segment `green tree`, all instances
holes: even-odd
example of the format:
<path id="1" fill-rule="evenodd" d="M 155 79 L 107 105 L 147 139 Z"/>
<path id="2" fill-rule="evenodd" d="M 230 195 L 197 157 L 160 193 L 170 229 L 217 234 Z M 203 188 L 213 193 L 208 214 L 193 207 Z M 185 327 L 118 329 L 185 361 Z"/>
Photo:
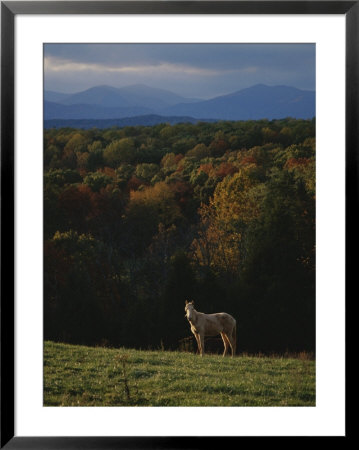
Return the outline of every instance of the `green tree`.
<path id="1" fill-rule="evenodd" d="M 123 138 L 116 141 L 112 141 L 105 149 L 103 155 L 104 160 L 105 164 L 113 168 L 117 168 L 120 164 L 125 163 L 130 163 L 134 161 L 136 156 L 135 153 L 135 146 L 133 138 Z"/>
<path id="2" fill-rule="evenodd" d="M 87 175 L 84 179 L 84 184 L 88 185 L 91 189 L 91 190 L 95 192 L 99 192 L 101 190 L 100 189 L 104 188 L 113 181 L 111 177 L 103 173 L 99 172 L 95 172 Z"/>
<path id="3" fill-rule="evenodd" d="M 149 183 L 154 176 L 158 173 L 159 169 L 158 165 L 156 164 L 142 163 L 144 164 L 138 164 L 136 167 L 135 171 L 135 175 L 140 179 L 144 181 Z"/>

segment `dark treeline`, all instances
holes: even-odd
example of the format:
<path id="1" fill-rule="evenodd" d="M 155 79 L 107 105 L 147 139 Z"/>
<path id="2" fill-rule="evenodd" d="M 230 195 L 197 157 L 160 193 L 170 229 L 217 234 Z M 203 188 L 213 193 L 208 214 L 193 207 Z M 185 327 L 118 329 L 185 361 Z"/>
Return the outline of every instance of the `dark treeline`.
<path id="1" fill-rule="evenodd" d="M 256 352 L 315 351 L 315 120 L 282 120 L 186 124 L 82 130 L 68 128 L 44 130 L 44 334 L 47 339 L 81 344 L 176 349 L 181 339 L 191 334 L 184 316 L 184 301 L 195 300 L 196 309 L 208 313 L 226 311 L 237 319 L 238 351 Z"/>

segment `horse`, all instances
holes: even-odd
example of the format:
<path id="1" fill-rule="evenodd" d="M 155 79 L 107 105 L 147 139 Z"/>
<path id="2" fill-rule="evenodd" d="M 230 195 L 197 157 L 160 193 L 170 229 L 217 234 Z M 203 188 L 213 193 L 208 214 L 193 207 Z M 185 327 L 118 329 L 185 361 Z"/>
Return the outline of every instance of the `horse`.
<path id="1" fill-rule="evenodd" d="M 186 317 L 190 324 L 191 330 L 196 339 L 200 355 L 203 356 L 204 352 L 204 336 L 214 336 L 220 334 L 224 344 L 224 349 L 223 358 L 226 354 L 229 346 L 231 347 L 232 358 L 236 351 L 236 320 L 231 315 L 224 312 L 211 314 L 206 314 L 195 310 L 193 301 L 189 302 L 186 299 L 185 306 Z"/>

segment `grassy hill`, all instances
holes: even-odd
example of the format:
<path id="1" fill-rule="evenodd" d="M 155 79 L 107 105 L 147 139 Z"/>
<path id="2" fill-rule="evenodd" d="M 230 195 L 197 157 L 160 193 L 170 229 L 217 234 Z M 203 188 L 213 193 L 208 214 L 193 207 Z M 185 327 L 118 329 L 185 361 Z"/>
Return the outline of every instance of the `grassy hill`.
<path id="1" fill-rule="evenodd" d="M 123 348 L 119 349 L 96 348 L 48 342 L 44 344 L 44 406 L 315 406 L 315 362 L 304 357 L 300 358 L 237 356 L 233 358 L 216 355 L 206 355 L 202 358 L 197 355 L 183 352 L 143 351 Z"/>

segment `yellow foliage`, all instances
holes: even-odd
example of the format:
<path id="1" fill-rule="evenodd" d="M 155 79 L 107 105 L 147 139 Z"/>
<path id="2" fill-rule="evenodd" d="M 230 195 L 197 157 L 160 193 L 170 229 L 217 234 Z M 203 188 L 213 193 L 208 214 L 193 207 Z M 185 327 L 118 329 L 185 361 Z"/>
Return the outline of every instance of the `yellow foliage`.
<path id="1" fill-rule="evenodd" d="M 258 216 L 259 210 L 256 192 L 257 188 L 252 186 L 251 180 L 246 172 L 243 170 L 231 176 L 228 176 L 220 183 L 217 186 L 213 196 L 208 205 L 202 204 L 199 210 L 201 221 L 201 227 L 197 238 L 193 241 L 192 246 L 194 256 L 199 264 L 229 273 L 235 273 L 239 270 L 240 256 L 240 245 L 243 226 Z"/>
<path id="2" fill-rule="evenodd" d="M 229 227 L 236 228 L 238 222 L 248 223 L 254 218 L 258 216 L 259 212 L 255 196 L 253 196 L 251 191 L 252 183 L 246 171 L 242 170 L 231 177 L 226 177 L 222 182 L 217 185 L 212 202 L 217 216 L 222 223 Z"/>
<path id="3" fill-rule="evenodd" d="M 170 188 L 165 182 L 159 182 L 152 186 L 145 187 L 144 190 L 130 191 L 130 198 L 129 209 L 133 211 L 139 208 L 146 208 L 151 214 L 151 209 L 154 214 L 158 215 L 162 223 L 163 223 L 167 226 L 172 224 L 181 217 L 181 211 L 175 200 L 174 192 Z"/>

